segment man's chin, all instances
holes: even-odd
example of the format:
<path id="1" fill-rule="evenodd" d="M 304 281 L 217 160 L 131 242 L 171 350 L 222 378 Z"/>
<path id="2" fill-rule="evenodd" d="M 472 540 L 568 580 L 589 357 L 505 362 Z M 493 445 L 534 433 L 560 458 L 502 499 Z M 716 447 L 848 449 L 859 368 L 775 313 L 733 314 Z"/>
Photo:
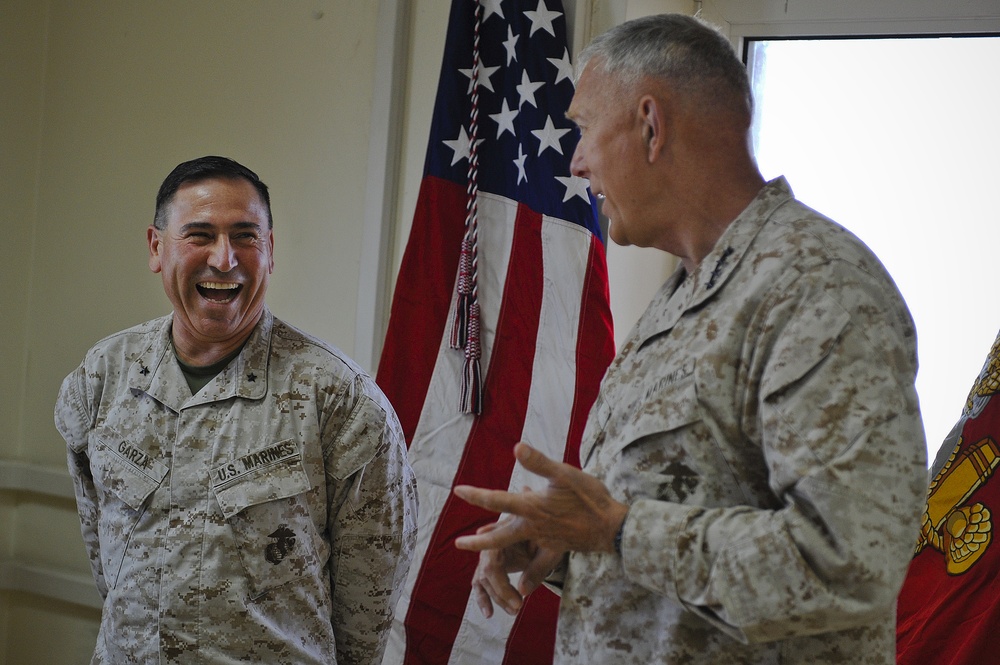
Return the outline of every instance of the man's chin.
<path id="1" fill-rule="evenodd" d="M 189 319 L 194 330 L 199 337 L 207 341 L 218 341 L 230 339 L 242 326 L 243 317 L 234 311 L 225 312 L 223 307 L 211 307 L 200 310 L 195 318 Z"/>
<path id="2" fill-rule="evenodd" d="M 616 244 L 624 247 L 631 246 L 632 244 L 624 233 L 622 233 L 620 227 L 616 226 L 614 222 L 609 222 L 608 237 Z"/>

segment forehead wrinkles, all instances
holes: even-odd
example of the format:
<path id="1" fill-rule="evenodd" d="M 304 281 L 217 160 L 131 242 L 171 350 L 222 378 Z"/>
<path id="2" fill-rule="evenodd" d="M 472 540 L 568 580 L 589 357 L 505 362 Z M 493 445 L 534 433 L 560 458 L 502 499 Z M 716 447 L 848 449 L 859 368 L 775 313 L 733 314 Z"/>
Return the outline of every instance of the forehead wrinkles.
<path id="1" fill-rule="evenodd" d="M 168 221 L 175 219 L 186 226 L 193 223 L 209 224 L 222 222 L 228 225 L 241 224 L 253 225 L 262 228 L 267 225 L 267 216 L 266 209 L 256 190 L 248 183 L 238 180 L 207 180 L 187 184 L 181 187 L 169 203 L 168 214 Z"/>

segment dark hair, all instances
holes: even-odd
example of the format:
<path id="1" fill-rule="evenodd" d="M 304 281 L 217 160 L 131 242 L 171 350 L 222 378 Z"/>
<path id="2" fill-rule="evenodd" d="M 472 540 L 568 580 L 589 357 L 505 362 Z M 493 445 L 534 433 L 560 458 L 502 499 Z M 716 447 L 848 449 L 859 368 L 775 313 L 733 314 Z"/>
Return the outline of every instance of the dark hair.
<path id="1" fill-rule="evenodd" d="M 706 100 L 711 99 L 721 101 L 734 95 L 752 109 L 752 97 L 746 68 L 728 40 L 716 27 L 700 19 L 680 14 L 660 14 L 635 19 L 616 26 L 594 39 L 577 57 L 578 76 L 593 58 L 607 72 L 628 88 L 645 76 L 666 80 L 678 90 L 699 94 Z"/>
<path id="2" fill-rule="evenodd" d="M 206 156 L 178 164 L 163 181 L 156 196 L 156 205 L 153 226 L 158 229 L 165 229 L 167 222 L 167 209 L 178 189 L 185 184 L 213 178 L 242 179 L 250 183 L 256 190 L 266 209 L 269 229 L 273 226 L 268 188 L 252 170 L 229 158 L 217 156 Z"/>

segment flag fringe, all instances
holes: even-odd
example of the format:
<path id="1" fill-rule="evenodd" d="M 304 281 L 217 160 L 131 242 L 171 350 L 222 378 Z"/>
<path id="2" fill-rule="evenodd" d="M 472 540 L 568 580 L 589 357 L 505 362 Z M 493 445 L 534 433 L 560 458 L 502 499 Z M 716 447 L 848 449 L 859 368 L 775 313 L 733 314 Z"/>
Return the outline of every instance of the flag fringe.
<path id="1" fill-rule="evenodd" d="M 468 233 L 462 242 L 459 259 L 459 271 L 457 287 L 458 299 L 453 318 L 449 341 L 450 349 L 464 349 L 466 344 L 469 316 L 470 299 L 472 292 L 473 264 L 473 249 Z"/>
<path id="2" fill-rule="evenodd" d="M 473 300 L 469 308 L 468 325 L 468 336 L 465 346 L 465 361 L 464 365 L 461 401 L 461 410 L 465 413 L 480 414 L 482 410 L 483 386 L 480 364 L 481 351 L 480 342 L 480 313 L 478 303 Z"/>

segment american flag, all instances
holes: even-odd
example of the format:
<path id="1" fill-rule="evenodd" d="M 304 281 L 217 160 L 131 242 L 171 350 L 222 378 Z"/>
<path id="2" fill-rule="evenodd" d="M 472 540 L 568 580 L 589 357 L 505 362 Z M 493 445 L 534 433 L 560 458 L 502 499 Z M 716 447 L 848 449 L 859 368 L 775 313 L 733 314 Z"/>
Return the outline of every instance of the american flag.
<path id="1" fill-rule="evenodd" d="M 518 489 L 540 482 L 515 465 L 511 448 L 524 439 L 550 456 L 579 466 L 578 446 L 587 415 L 614 350 L 604 249 L 588 182 L 571 174 L 568 167 L 578 136 L 565 116 L 574 88 L 564 15 L 558 0 L 453 0 L 423 177 L 410 235 L 399 273 L 377 381 L 397 409 L 408 443 L 410 459 L 418 480 L 420 506 L 417 549 L 383 663 L 551 663 L 558 598 L 547 589 L 536 590 L 515 619 L 499 611 L 487 621 L 469 596 L 477 555 L 455 549 L 454 539 L 496 519 L 496 515 L 465 504 L 450 493 L 455 484 Z M 466 306 L 472 300 L 478 307 L 478 327 L 455 329 L 477 317 Z"/>

